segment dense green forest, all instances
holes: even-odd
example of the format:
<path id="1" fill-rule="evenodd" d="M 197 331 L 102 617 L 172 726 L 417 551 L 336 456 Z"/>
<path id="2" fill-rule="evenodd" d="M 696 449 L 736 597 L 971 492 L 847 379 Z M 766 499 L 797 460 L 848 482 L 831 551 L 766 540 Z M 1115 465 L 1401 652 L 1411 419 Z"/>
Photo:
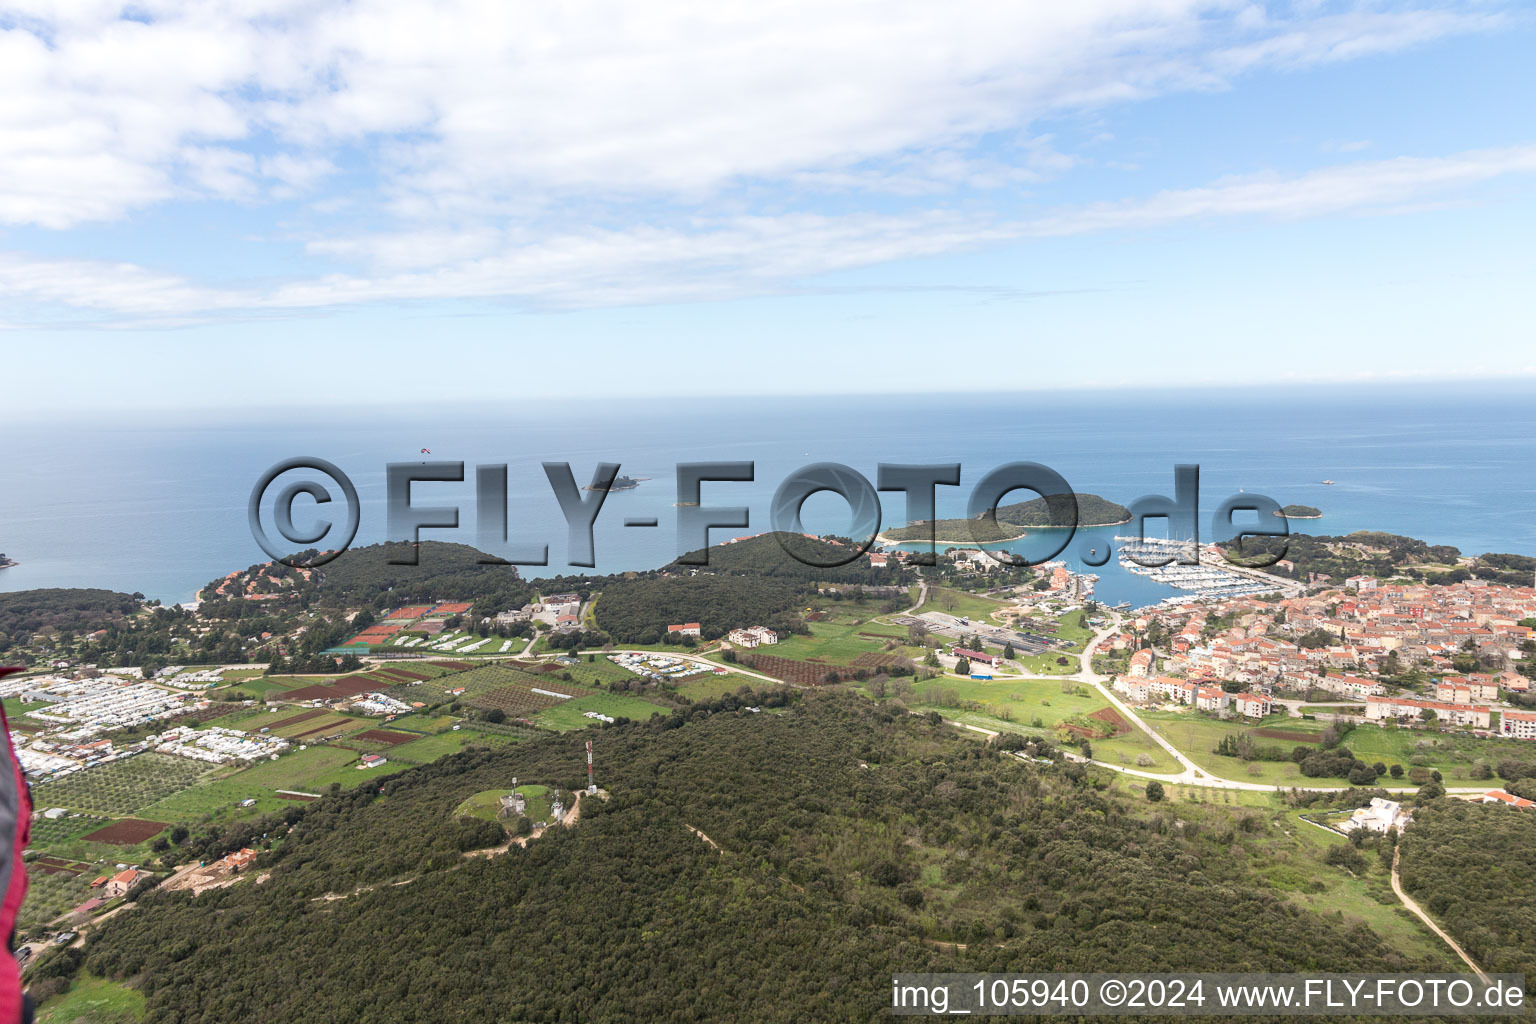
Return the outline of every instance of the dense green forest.
<path id="1" fill-rule="evenodd" d="M 703 639 L 716 639 L 734 628 L 761 625 L 776 629 L 803 629 L 797 610 L 802 601 L 803 588 L 789 581 L 725 575 L 618 579 L 606 585 L 593 611 L 599 628 L 621 643 L 655 644 L 661 640 L 669 624 L 700 622 Z"/>
<path id="2" fill-rule="evenodd" d="M 1361 531 L 1345 536 L 1316 536 L 1294 533 L 1286 537 L 1243 537 L 1241 545 L 1241 560 L 1267 555 L 1277 555 L 1295 564 L 1294 574 L 1275 566 L 1266 568 L 1269 573 L 1306 580 L 1312 572 L 1330 575 L 1337 584 L 1353 575 L 1370 575 L 1382 578 L 1406 575 L 1430 580 L 1451 570 L 1460 556 L 1459 548 L 1446 545 L 1430 545 L 1421 540 L 1382 532 Z M 1444 570 L 1407 568 L 1420 565 L 1446 566 Z"/>
<path id="3" fill-rule="evenodd" d="M 780 543 L 778 534 L 771 532 L 748 539 L 712 547 L 707 550 L 708 571 L 714 573 L 733 573 L 763 577 L 775 577 L 811 582 L 894 586 L 908 583 L 910 572 L 899 565 L 875 568 L 862 556 L 844 565 L 823 568 L 803 563 L 789 554 Z M 799 536 L 794 543 L 816 562 L 827 563 L 847 558 L 851 549 L 845 546 Z M 695 551 L 665 568 L 670 572 L 688 572 L 705 552 Z"/>
<path id="4" fill-rule="evenodd" d="M 139 985 L 153 1020 L 185 1024 L 330 1020 L 709 1021 L 877 1020 L 886 1017 L 890 973 L 899 970 L 1412 970 L 1426 966 L 1396 954 L 1368 929 L 1309 912 L 1266 888 L 1235 844 L 1235 833 L 1277 827 L 1234 808 L 1225 826 L 1180 819 L 1181 810 L 1106 794 L 1080 765 L 1030 766 L 932 720 L 841 693 L 732 695 L 661 718 L 461 754 L 293 809 L 263 824 L 275 843 L 255 868 L 272 876 L 199 896 L 151 891 L 91 933 L 84 948 L 39 965 L 35 978 L 69 972 L 78 958 L 89 972 Z M 593 737 L 608 801 L 584 799 L 580 822 L 488 859 L 463 857 L 462 848 L 495 838 L 449 820 L 467 796 L 518 780 L 570 788 L 584 780 L 583 739 Z"/>
<path id="5" fill-rule="evenodd" d="M 1484 970 L 1493 973 L 1525 973 L 1529 987 L 1536 985 L 1536 814 L 1523 810 L 1441 798 L 1414 811 L 1414 822 L 1402 837 L 1400 869 L 1403 886 L 1467 951 Z"/>
<path id="6" fill-rule="evenodd" d="M 532 591 L 515 566 L 482 563 L 492 557 L 468 545 L 436 541 L 423 541 L 418 544 L 392 542 L 351 549 L 314 571 L 307 582 L 294 570 L 278 563 L 266 572 L 272 578 L 294 577 L 293 593 L 299 600 L 384 605 L 451 599 L 496 603 L 518 607 L 531 600 Z M 391 565 L 390 558 L 409 559 L 414 553 L 417 565 Z M 298 554 L 300 561 L 317 553 L 312 551 Z M 209 595 L 221 580 L 214 580 L 207 587 Z M 285 587 L 271 592 L 284 593 Z"/>
<path id="7" fill-rule="evenodd" d="M 0 634 L 23 642 L 35 633 L 56 629 L 77 632 L 99 629 L 113 622 L 122 622 L 139 608 L 139 597 L 101 589 L 77 589 L 51 588 L 0 593 Z"/>
<path id="8" fill-rule="evenodd" d="M 934 525 L 938 542 L 963 543 L 983 543 L 1018 536 L 1022 528 L 1045 528 L 1053 525 L 1050 504 L 1044 497 L 1023 502 L 1000 506 L 996 510 L 997 525 L 969 518 L 937 520 Z M 1094 494 L 1077 494 L 1078 526 L 1112 525 L 1129 521 L 1130 513 L 1127 508 Z M 929 528 L 925 523 L 883 531 L 883 537 L 896 542 L 927 540 Z"/>

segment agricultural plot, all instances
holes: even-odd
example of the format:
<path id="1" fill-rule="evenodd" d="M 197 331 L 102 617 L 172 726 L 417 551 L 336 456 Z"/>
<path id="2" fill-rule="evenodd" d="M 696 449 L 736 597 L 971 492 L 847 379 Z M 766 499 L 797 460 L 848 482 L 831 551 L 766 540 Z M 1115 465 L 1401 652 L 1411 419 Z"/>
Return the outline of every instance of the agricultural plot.
<path id="1" fill-rule="evenodd" d="M 424 737 L 381 751 L 388 757 L 391 764 L 398 762 L 409 765 L 430 763 L 442 757 L 457 753 L 469 744 L 496 746 L 508 745 L 518 741 L 512 736 L 466 728 L 456 732 L 450 731 Z"/>
<path id="2" fill-rule="evenodd" d="M 125 818 L 82 837 L 83 841 L 105 843 L 121 846 L 131 846 L 148 841 L 170 826 L 165 822 L 134 818 Z"/>
<path id="3" fill-rule="evenodd" d="M 480 708 L 498 708 L 515 717 L 523 717 L 562 701 L 560 694 L 569 697 L 583 696 L 591 691 L 551 677 L 554 673 L 540 674 L 503 664 L 483 665 L 466 672 L 424 683 L 420 689 L 447 698 L 454 698 Z M 463 688 L 465 692 L 456 696 L 448 691 Z M 535 690 L 548 691 L 539 694 Z"/>
<path id="4" fill-rule="evenodd" d="M 42 871 L 35 861 L 29 868 L 29 888 L 18 918 L 18 928 L 23 931 L 54 920 L 93 895 L 88 883 L 97 875 L 90 872 L 58 871 Z"/>
<path id="5" fill-rule="evenodd" d="M 306 750 L 291 750 L 276 761 L 260 762 L 227 780 L 261 787 L 269 792 L 278 789 L 291 789 L 314 792 L 313 783 L 314 779 L 354 759 L 356 755 L 351 751 L 335 747 L 310 745 Z"/>
<path id="6" fill-rule="evenodd" d="M 368 720 L 335 713 L 330 713 L 314 719 L 280 728 L 274 728 L 273 732 L 295 743 L 313 742 L 326 738 L 344 736 L 350 733 L 367 728 L 371 724 Z"/>
<path id="7" fill-rule="evenodd" d="M 264 699 L 269 698 L 282 698 L 294 687 L 285 681 L 271 678 L 249 678 L 241 681 L 231 688 L 251 696 Z"/>
<path id="8" fill-rule="evenodd" d="M 301 701 L 342 699 L 396 685 L 396 681 L 387 677 L 377 678 L 370 674 L 352 674 L 329 682 L 310 685 L 289 691 L 286 698 Z"/>
<path id="9" fill-rule="evenodd" d="M 738 655 L 739 663 L 744 667 L 756 672 L 774 677 L 792 685 L 803 686 L 817 686 L 827 681 L 829 674 L 836 671 L 839 666 L 830 664 L 796 660 L 775 655 L 760 654 L 756 651 L 747 651 Z"/>
<path id="10" fill-rule="evenodd" d="M 36 804 L 43 806 L 61 806 L 111 815 L 131 814 L 195 783 L 208 770 L 206 765 L 186 759 L 154 753 L 144 753 L 74 773 L 39 786 L 35 795 Z"/>
<path id="11" fill-rule="evenodd" d="M 421 737 L 412 734 L 379 729 L 371 729 L 354 735 L 353 739 L 392 746 L 413 741 Z"/>
<path id="12" fill-rule="evenodd" d="M 102 827 L 110 823 L 110 818 L 87 814 L 73 814 L 57 819 L 40 818 L 32 823 L 30 845 L 34 848 L 43 848 L 64 843 L 86 833 Z"/>
<path id="13" fill-rule="evenodd" d="M 210 820 L 222 821 L 279 811 L 288 805 L 270 788 L 242 780 L 245 772 L 222 779 L 205 780 L 144 809 L 143 813 L 154 818 L 188 825 Z M 248 798 L 258 802 L 250 808 L 242 808 L 238 805 Z"/>
<path id="14" fill-rule="evenodd" d="M 602 724 L 600 719 L 585 717 L 589 711 L 616 719 L 620 717 L 643 721 L 657 714 L 665 714 L 665 709 L 639 698 L 622 694 L 598 693 L 562 703 L 539 712 L 535 718 L 536 723 L 542 727 L 563 731 L 584 728 L 591 725 Z"/>

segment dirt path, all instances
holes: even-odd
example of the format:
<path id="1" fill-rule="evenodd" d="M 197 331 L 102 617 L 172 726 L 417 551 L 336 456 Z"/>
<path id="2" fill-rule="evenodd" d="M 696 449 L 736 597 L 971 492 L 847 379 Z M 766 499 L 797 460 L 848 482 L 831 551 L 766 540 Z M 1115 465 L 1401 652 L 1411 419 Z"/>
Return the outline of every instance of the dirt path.
<path id="1" fill-rule="evenodd" d="M 689 830 L 695 834 L 706 844 L 718 852 L 722 852 L 720 846 L 710 837 L 694 826 L 690 825 L 685 825 Z"/>
<path id="2" fill-rule="evenodd" d="M 1402 888 L 1399 871 L 1400 848 L 1395 848 L 1392 866 L 1391 882 L 1394 892 L 1405 906 L 1413 913 L 1435 934 L 1444 941 L 1481 980 L 1486 985 L 1490 983 L 1488 975 L 1476 964 L 1465 950 L 1430 917 Z"/>

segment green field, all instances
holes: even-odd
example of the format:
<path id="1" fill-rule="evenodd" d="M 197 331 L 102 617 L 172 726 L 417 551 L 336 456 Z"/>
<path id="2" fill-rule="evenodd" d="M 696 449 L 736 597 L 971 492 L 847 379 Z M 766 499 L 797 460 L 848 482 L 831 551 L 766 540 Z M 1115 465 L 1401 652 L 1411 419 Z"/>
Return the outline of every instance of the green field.
<path id="1" fill-rule="evenodd" d="M 775 688 L 769 683 L 736 675 L 714 675 L 710 674 L 692 678 L 677 685 L 677 692 L 694 701 L 710 700 L 729 694 L 737 692 L 744 684 L 753 689 Z"/>
<path id="2" fill-rule="evenodd" d="M 145 996 L 135 988 L 82 974 L 67 992 L 50 1000 L 37 1010 L 36 1017 L 37 1024 L 124 1024 L 143 1020 L 145 1015 Z"/>
<path id="3" fill-rule="evenodd" d="M 939 711 L 946 719 L 990 730 L 1056 738 L 1055 725 L 1064 719 L 1093 713 L 1111 705 L 1087 684 L 1074 684 L 1071 692 L 1063 693 L 1061 681 L 1037 679 L 996 679 L 989 681 L 945 677 L 916 685 L 909 703 L 914 709 Z M 1175 760 L 1136 728 L 1121 736 L 1090 740 L 1094 758 L 1147 771 L 1173 773 L 1179 770 Z M 1142 754 L 1152 762 L 1144 766 L 1137 761 Z"/>
<path id="4" fill-rule="evenodd" d="M 534 718 L 540 727 L 565 731 L 603 724 L 598 720 L 585 717 L 583 712 L 592 711 L 616 718 L 623 717 L 644 721 L 653 715 L 666 713 L 666 709 L 637 697 L 610 693 L 598 693 L 562 702 L 557 706 L 541 710 Z"/>
<path id="5" fill-rule="evenodd" d="M 1348 785 L 1346 778 L 1307 778 L 1293 762 L 1244 761 L 1211 753 L 1223 737 L 1260 729 L 1310 734 L 1319 738 L 1330 723 L 1275 716 L 1258 725 L 1235 721 L 1222 721 L 1192 712 L 1140 712 L 1144 720 L 1201 767 L 1221 777 L 1305 788 L 1309 785 Z M 1405 768 L 1420 766 L 1440 771 L 1447 786 L 1467 786 L 1480 784 L 1470 773 L 1473 762 L 1481 758 L 1492 765 L 1504 758 L 1528 758 L 1531 747 L 1516 740 L 1482 739 L 1466 734 L 1361 725 L 1350 731 L 1341 744 L 1366 763 L 1402 764 Z M 1258 743 L 1290 750 L 1302 741 L 1254 735 Z M 1408 786 L 1408 780 L 1382 777 L 1380 786 Z"/>
<path id="6" fill-rule="evenodd" d="M 762 653 L 799 660 L 819 659 L 830 664 L 847 665 L 860 654 L 882 651 L 882 640 L 858 637 L 859 632 L 879 631 L 897 636 L 895 627 L 872 625 L 862 620 L 847 622 L 814 622 L 810 624 L 810 635 L 793 635 L 782 640 L 778 644 L 757 650 Z M 899 635 L 904 639 L 904 631 Z"/>
<path id="7" fill-rule="evenodd" d="M 1047 653 L 1039 655 L 1026 655 L 1018 657 L 1017 662 L 1024 671 L 1040 676 L 1053 675 L 1069 675 L 1077 673 L 1081 666 L 1080 659 L 1077 655 L 1069 653 Z M 1059 663 L 1059 658 L 1065 658 L 1067 663 L 1063 665 Z"/>
<path id="8" fill-rule="evenodd" d="M 460 751 L 468 744 L 507 745 L 518 741 L 513 737 L 496 733 L 478 731 L 471 726 L 465 726 L 458 731 L 449 730 L 396 746 L 379 750 L 392 762 L 423 764 Z"/>
<path id="9" fill-rule="evenodd" d="M 224 693 L 237 691 L 260 698 L 279 697 L 294 686 L 287 680 L 261 677 L 260 675 L 241 679 L 220 691 L 221 697 Z"/>
<path id="10" fill-rule="evenodd" d="M 922 609 L 926 611 L 939 611 L 952 615 L 995 624 L 1000 624 L 992 616 L 1005 605 L 1001 602 L 985 597 L 943 587 L 932 587 L 929 592 L 928 599 Z"/>
<path id="11" fill-rule="evenodd" d="M 242 773 L 228 778 L 207 780 L 187 788 L 143 809 L 142 816 L 154 820 L 190 825 L 210 820 L 225 821 L 279 811 L 292 804 L 275 796 L 271 787 L 257 785 L 244 779 Z M 258 803 L 251 808 L 239 808 L 239 803 L 247 798 L 256 799 Z"/>
<path id="12" fill-rule="evenodd" d="M 1087 623 L 1088 615 L 1084 610 L 1080 609 L 1059 617 L 1056 636 L 1080 645 L 1085 643 L 1093 637 L 1094 631 Z"/>

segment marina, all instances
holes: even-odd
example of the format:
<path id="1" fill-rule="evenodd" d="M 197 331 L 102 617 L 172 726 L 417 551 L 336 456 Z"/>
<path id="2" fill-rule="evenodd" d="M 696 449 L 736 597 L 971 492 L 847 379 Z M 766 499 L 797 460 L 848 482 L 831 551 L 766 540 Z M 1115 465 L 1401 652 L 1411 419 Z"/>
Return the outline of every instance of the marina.
<path id="1" fill-rule="evenodd" d="M 1117 536 L 1119 566 L 1130 572 L 1187 593 L 1165 598 L 1160 603 L 1168 605 L 1184 603 L 1191 598 L 1206 600 L 1226 599 L 1275 592 L 1283 588 L 1280 581 L 1200 563 L 1201 550 L 1194 540 Z M 1167 565 L 1146 564 L 1165 561 Z"/>

